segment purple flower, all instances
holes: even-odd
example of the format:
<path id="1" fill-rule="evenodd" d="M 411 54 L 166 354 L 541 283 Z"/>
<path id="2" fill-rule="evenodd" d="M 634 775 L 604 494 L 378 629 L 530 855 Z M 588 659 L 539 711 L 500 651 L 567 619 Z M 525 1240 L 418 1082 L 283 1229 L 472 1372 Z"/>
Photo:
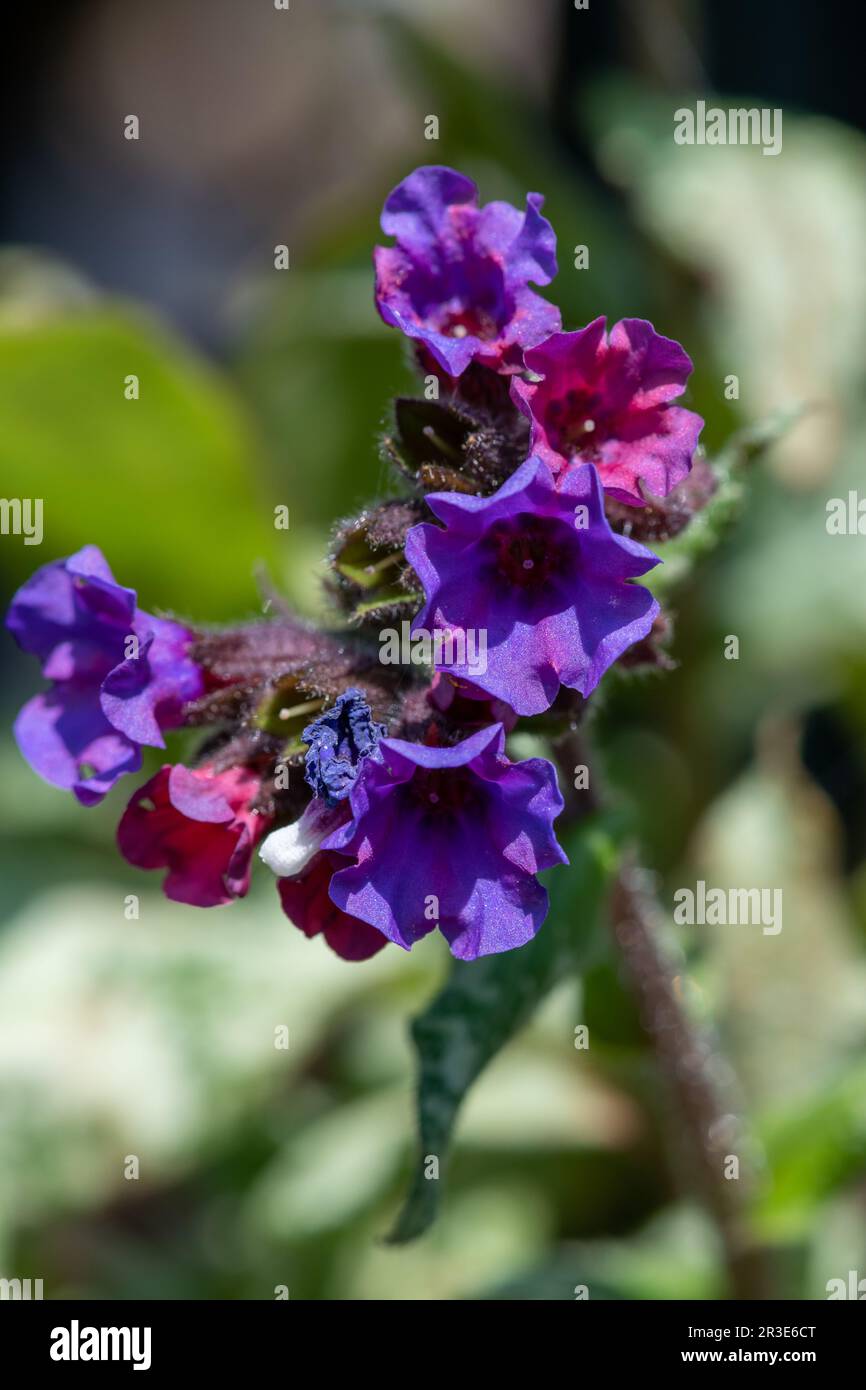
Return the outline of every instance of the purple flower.
<path id="1" fill-rule="evenodd" d="M 489 498 L 453 493 L 429 494 L 426 500 L 445 528 L 425 523 L 409 530 L 405 554 L 423 586 L 426 602 L 412 627 L 458 634 L 474 629 L 477 649 L 486 635 L 486 672 L 455 664 L 447 669 L 510 704 L 519 715 L 533 715 L 549 708 L 562 683 L 588 697 L 610 665 L 633 643 L 648 634 L 659 606 L 648 591 L 629 582 L 659 562 L 647 548 L 611 530 L 604 513 L 603 494 L 596 469 L 590 464 L 572 469 L 555 480 L 543 459 L 532 456 Z"/>
<path id="2" fill-rule="evenodd" d="M 365 758 L 375 752 L 379 741 L 385 732 L 385 726 L 373 721 L 370 708 L 361 692 L 353 687 L 340 694 L 329 709 L 303 730 L 302 741 L 309 745 L 305 759 L 305 778 L 315 794 L 321 796 L 330 807 L 348 795 Z"/>
<path id="3" fill-rule="evenodd" d="M 85 806 L 99 802 L 122 774 L 136 771 L 141 765 L 140 745 L 164 746 L 161 730 L 178 726 L 184 704 L 202 694 L 204 680 L 198 667 L 186 653 L 193 634 L 173 621 L 153 617 L 136 607 L 136 592 L 117 584 L 99 548 L 88 545 L 71 557 L 42 566 L 13 597 L 6 622 L 20 647 L 40 658 L 43 674 L 53 685 L 26 703 L 16 720 L 15 733 L 22 754 L 41 777 L 74 793 Z"/>
<path id="4" fill-rule="evenodd" d="M 382 231 L 396 238 L 396 246 L 375 248 L 376 304 L 384 321 L 423 343 L 446 372 L 457 378 L 474 360 L 503 373 L 522 368 L 522 350 L 540 342 L 562 325 L 559 310 L 529 289 L 529 282 L 545 285 L 556 275 L 555 232 L 541 213 L 543 197 L 530 192 L 525 213 L 502 201 L 477 207 L 477 187 L 468 177 L 443 166 L 427 166 L 414 170 L 386 199 L 381 220 Z"/>
<path id="5" fill-rule="evenodd" d="M 535 875 L 541 870 L 568 861 L 553 833 L 553 822 L 564 806 L 552 765 L 540 758 L 514 764 L 504 755 L 504 731 L 497 723 L 479 731 L 454 747 L 433 747 L 387 738 L 379 744 L 380 759 L 368 759 L 350 794 L 351 819 L 326 838 L 321 848 L 355 858 L 355 863 L 333 873 L 329 898 L 341 911 L 378 929 L 387 939 L 407 949 L 438 925 L 448 941 L 453 955 L 465 960 L 518 947 L 535 935 L 547 914 L 548 898 Z"/>
<path id="6" fill-rule="evenodd" d="M 607 336 L 603 316 L 575 333 L 557 333 L 525 354 L 526 367 L 544 378 L 538 383 L 515 379 L 511 388 L 513 401 L 531 421 L 531 449 L 548 463 L 555 474 L 583 462 L 595 463 L 606 491 L 623 502 L 643 506 L 645 499 L 640 484 L 657 497 L 664 497 L 688 474 L 703 422 L 699 415 L 669 403 L 682 394 L 693 365 L 680 344 L 656 334 L 651 324 L 639 319 L 622 319 Z"/>

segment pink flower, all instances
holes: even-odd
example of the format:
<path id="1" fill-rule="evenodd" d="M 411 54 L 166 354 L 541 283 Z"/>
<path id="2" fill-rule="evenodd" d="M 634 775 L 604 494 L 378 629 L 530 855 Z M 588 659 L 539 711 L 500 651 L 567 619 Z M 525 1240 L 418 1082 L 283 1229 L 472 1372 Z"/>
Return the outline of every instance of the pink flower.
<path id="1" fill-rule="evenodd" d="M 167 868 L 163 892 L 172 900 L 203 907 L 222 905 L 248 893 L 251 859 L 256 843 L 270 827 L 271 819 L 251 809 L 260 788 L 260 777 L 247 767 L 234 767 L 216 774 L 208 764 L 191 771 L 182 765 L 164 766 L 132 797 L 117 830 L 120 850 L 130 863 L 144 869 Z"/>
<path id="2" fill-rule="evenodd" d="M 646 501 L 640 484 L 656 497 L 664 497 L 688 474 L 703 422 L 699 415 L 669 403 L 682 394 L 693 365 L 681 345 L 656 333 L 650 323 L 639 319 L 623 319 L 606 335 L 606 319 L 602 316 L 575 333 L 557 333 L 524 353 L 525 366 L 544 379 L 536 383 L 515 377 L 511 387 L 513 402 L 531 421 L 530 452 L 542 457 L 556 475 L 589 461 L 596 465 L 606 492 L 624 502 L 640 506 Z"/>

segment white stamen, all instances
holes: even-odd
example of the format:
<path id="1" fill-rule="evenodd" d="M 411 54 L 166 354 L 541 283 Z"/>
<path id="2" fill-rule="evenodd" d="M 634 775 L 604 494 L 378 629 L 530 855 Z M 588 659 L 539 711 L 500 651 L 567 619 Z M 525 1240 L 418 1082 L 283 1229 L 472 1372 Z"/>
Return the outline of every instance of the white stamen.
<path id="1" fill-rule="evenodd" d="M 585 432 L 592 432 L 596 429 L 595 421 L 591 419 L 584 420 L 583 428 Z"/>
<path id="2" fill-rule="evenodd" d="M 310 806 L 298 821 L 273 831 L 263 842 L 259 851 L 261 859 L 279 877 L 293 877 L 301 873 L 318 851 L 322 842 L 333 826 L 333 818 L 317 814 L 310 814 Z"/>

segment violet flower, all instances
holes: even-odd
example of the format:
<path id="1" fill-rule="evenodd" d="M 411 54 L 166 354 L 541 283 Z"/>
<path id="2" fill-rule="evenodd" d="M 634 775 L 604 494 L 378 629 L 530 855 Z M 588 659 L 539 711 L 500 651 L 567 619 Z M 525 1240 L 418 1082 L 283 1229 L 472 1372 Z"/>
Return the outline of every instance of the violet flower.
<path id="1" fill-rule="evenodd" d="M 522 715 L 535 715 L 550 707 L 562 683 L 587 697 L 613 662 L 632 644 L 649 633 L 659 605 L 647 590 L 630 582 L 660 562 L 646 547 L 612 531 L 604 512 L 604 499 L 597 471 L 589 464 L 574 467 L 556 481 L 544 460 L 532 456 L 489 498 L 455 493 L 429 494 L 426 500 L 443 526 L 420 524 L 407 533 L 406 556 L 421 581 L 426 601 L 412 628 L 457 632 L 471 628 L 486 636 L 486 672 L 480 674 L 464 665 L 447 668 L 457 678 L 468 679 Z"/>
<path id="2" fill-rule="evenodd" d="M 529 282 L 547 285 L 556 274 L 555 232 L 541 213 L 543 198 L 537 193 L 528 193 L 525 213 L 502 201 L 477 207 L 478 190 L 471 179 L 445 166 L 427 166 L 416 169 L 387 196 L 381 220 L 382 231 L 396 238 L 396 246 L 375 248 L 376 304 L 383 320 L 426 346 L 447 374 L 457 378 L 474 361 L 503 373 L 522 369 L 522 350 L 533 346 L 561 327 L 560 310 L 529 289 Z"/>
<path id="3" fill-rule="evenodd" d="M 354 863 L 336 871 L 330 881 L 330 898 L 341 911 L 371 925 L 391 941 L 407 949 L 437 926 L 447 938 L 452 954 L 464 961 L 518 947 L 534 936 L 545 919 L 549 898 L 535 876 L 539 871 L 568 861 L 553 832 L 553 822 L 564 806 L 552 764 L 540 758 L 513 764 L 504 754 L 504 729 L 497 723 L 450 747 L 433 747 L 386 737 L 379 746 L 381 759 L 368 759 L 349 796 L 351 817 L 325 840 L 321 848 L 354 858 Z"/>
<path id="4" fill-rule="evenodd" d="M 194 635 L 178 623 L 154 617 L 138 608 L 135 591 L 117 584 L 100 549 L 88 545 L 69 558 L 44 565 L 16 592 L 5 622 L 21 648 L 38 656 L 51 688 L 35 696 L 20 711 L 14 728 L 20 751 L 37 773 L 53 784 L 72 791 L 85 806 L 99 802 L 120 776 L 141 767 L 141 744 L 163 747 L 162 731 L 180 725 L 184 704 L 203 693 L 203 674 L 187 652 Z"/>

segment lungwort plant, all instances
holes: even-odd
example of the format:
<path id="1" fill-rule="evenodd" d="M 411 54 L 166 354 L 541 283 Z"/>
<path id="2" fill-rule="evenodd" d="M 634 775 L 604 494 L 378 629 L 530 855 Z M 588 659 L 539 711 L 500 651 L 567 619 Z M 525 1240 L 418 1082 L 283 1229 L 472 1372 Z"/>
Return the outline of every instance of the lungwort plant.
<path id="1" fill-rule="evenodd" d="M 621 825 L 600 806 L 587 750 L 594 694 L 607 672 L 668 667 L 672 625 L 655 594 L 666 596 L 657 546 L 679 581 L 728 520 L 738 499 L 737 468 L 761 441 L 747 436 L 714 467 L 698 451 L 702 419 L 682 403 L 692 365 L 684 349 L 639 318 L 563 331 L 558 308 L 536 291 L 556 276 L 556 238 L 535 192 L 522 210 L 502 201 L 479 206 L 473 181 L 448 167 L 423 167 L 387 196 L 381 221 L 389 243 L 375 250 L 375 297 L 382 320 L 406 336 L 422 383 L 417 398 L 395 400 L 381 449 L 395 477 L 390 496 L 338 525 L 329 559 L 330 626 L 314 626 L 279 604 L 261 621 L 222 631 L 147 612 L 92 544 L 37 571 L 15 596 L 6 621 L 21 648 L 39 659 L 48 686 L 24 705 L 15 725 L 20 750 L 37 773 L 91 807 L 121 778 L 141 769 L 143 747 L 163 748 L 165 731 L 194 725 L 205 732 L 191 765 L 165 765 L 134 791 L 118 827 L 119 848 L 130 864 L 164 873 L 164 891 L 175 901 L 201 907 L 223 906 L 246 893 L 257 854 L 274 874 L 283 912 L 308 937 L 319 935 L 346 961 L 361 962 L 386 947 L 408 950 L 439 929 L 457 960 L 446 987 L 413 1029 L 420 1056 L 420 1153 L 416 1183 L 395 1235 L 415 1235 L 432 1219 L 439 1183 L 424 1181 L 424 1161 L 445 1154 L 455 1114 L 469 1084 L 554 984 L 592 956 L 596 922 L 611 914 L 648 1030 L 657 1036 L 707 1171 L 710 1202 L 719 1189 L 709 1135 L 715 1113 L 697 1047 L 658 950 L 640 876 L 629 862 Z M 510 751 L 522 733 L 551 754 L 519 760 Z"/>

